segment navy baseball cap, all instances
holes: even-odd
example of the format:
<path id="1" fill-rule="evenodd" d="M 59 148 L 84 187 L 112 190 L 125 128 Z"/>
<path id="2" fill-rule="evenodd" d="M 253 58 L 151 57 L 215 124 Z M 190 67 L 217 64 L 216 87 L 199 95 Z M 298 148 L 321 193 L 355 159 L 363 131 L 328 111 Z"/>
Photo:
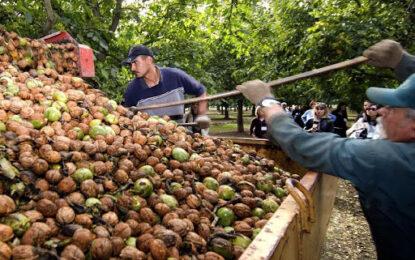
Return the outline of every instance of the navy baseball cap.
<path id="1" fill-rule="evenodd" d="M 153 53 L 149 48 L 143 45 L 135 45 L 130 48 L 127 59 L 126 59 L 122 61 L 122 65 L 129 65 L 135 60 L 137 56 L 141 55 L 150 56 L 154 58 Z"/>
<path id="2" fill-rule="evenodd" d="M 412 74 L 408 79 L 401 84 L 398 88 L 394 89 L 373 87 L 367 89 L 366 94 L 369 99 L 373 102 L 380 105 L 394 107 L 406 108 L 410 108 L 415 109 L 415 74 Z"/>

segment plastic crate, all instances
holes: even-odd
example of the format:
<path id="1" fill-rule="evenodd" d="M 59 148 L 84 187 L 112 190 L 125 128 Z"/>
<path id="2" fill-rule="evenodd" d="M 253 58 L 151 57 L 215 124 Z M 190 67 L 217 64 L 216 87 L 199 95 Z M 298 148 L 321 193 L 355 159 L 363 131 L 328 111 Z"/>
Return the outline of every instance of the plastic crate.
<path id="1" fill-rule="evenodd" d="M 65 31 L 60 31 L 62 32 L 58 32 L 42 37 L 41 39 L 48 43 L 57 43 L 70 42 L 75 44 L 77 50 L 78 58 L 78 69 L 80 77 L 95 77 L 95 72 L 94 57 L 93 50 L 89 46 L 78 43 L 69 33 Z"/>

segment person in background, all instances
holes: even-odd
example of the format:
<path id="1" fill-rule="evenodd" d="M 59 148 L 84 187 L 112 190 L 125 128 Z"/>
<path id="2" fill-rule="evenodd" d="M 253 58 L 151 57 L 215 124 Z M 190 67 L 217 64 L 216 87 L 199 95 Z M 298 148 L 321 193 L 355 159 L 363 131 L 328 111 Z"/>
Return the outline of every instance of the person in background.
<path id="1" fill-rule="evenodd" d="M 377 121 L 378 115 L 379 117 L 378 110 L 378 106 L 374 104 L 370 105 L 372 106 L 367 107 L 364 116 L 363 116 L 348 129 L 346 133 L 347 137 L 351 138 L 364 139 L 373 139 L 376 131 Z"/>
<path id="2" fill-rule="evenodd" d="M 333 123 L 336 119 L 336 116 L 334 114 L 329 111 L 328 113 L 328 117 Z"/>
<path id="3" fill-rule="evenodd" d="M 288 106 L 286 102 L 282 102 L 281 104 L 283 108 L 287 113 L 291 113 Z"/>
<path id="4" fill-rule="evenodd" d="M 329 114 L 327 105 L 324 103 L 318 102 L 320 103 L 316 103 L 313 110 L 314 116 L 307 121 L 305 125 L 304 129 L 309 132 L 333 132 L 333 122 L 329 119 L 328 114 Z"/>
<path id="5" fill-rule="evenodd" d="M 342 137 L 346 137 L 347 123 L 348 118 L 347 113 L 347 106 L 345 102 L 339 102 L 339 103 L 337 107 L 332 113 L 336 118 L 333 122 L 334 132 L 335 133 Z"/>
<path id="6" fill-rule="evenodd" d="M 264 112 L 262 108 L 261 107 L 257 107 L 256 112 L 256 118 L 253 119 L 251 123 L 250 130 L 250 134 L 252 137 L 261 138 L 266 138 L 267 129 L 267 125 L 265 121 Z"/>
<path id="7" fill-rule="evenodd" d="M 301 117 L 303 113 L 301 105 L 293 105 L 294 107 L 291 114 L 295 122 L 302 128 L 304 127 L 304 125 L 303 121 Z"/>
<path id="8" fill-rule="evenodd" d="M 355 119 L 356 123 L 359 119 L 363 117 L 363 119 L 366 115 L 366 111 L 368 107 L 369 108 L 372 104 L 369 100 L 364 100 L 363 105 L 363 111 L 357 115 L 356 120 Z"/>
<path id="9" fill-rule="evenodd" d="M 153 53 L 150 49 L 143 45 L 135 45 L 130 48 L 127 59 L 122 62 L 123 65 L 130 66 L 131 70 L 136 76 L 129 84 L 124 96 L 124 105 L 127 107 L 136 106 L 136 107 L 174 102 L 184 100 L 184 95 L 187 94 L 197 97 L 206 97 L 206 89 L 202 84 L 183 71 L 176 68 L 160 67 L 156 65 Z M 167 115 L 173 120 L 183 123 L 184 105 L 178 105 L 169 107 L 144 110 L 151 115 Z M 207 109 L 207 101 L 201 101 L 198 107 L 197 116 L 206 115 Z M 199 121 L 197 117 L 195 121 Z"/>
<path id="10" fill-rule="evenodd" d="M 311 100 L 313 101 L 310 101 L 309 105 L 310 109 L 306 110 L 301 117 L 301 118 L 303 122 L 303 124 L 306 124 L 306 122 L 313 118 L 314 114 L 314 106 L 315 106 L 317 102 L 315 100 Z"/>
<path id="11" fill-rule="evenodd" d="M 314 114 L 314 107 L 318 102 L 314 100 L 311 100 L 309 104 L 310 109 L 306 110 L 301 117 L 301 118 L 303 121 L 304 125 L 311 119 L 313 118 Z M 336 119 L 336 118 L 332 113 L 328 112 L 328 118 L 332 120 L 330 121 L 335 121 Z"/>

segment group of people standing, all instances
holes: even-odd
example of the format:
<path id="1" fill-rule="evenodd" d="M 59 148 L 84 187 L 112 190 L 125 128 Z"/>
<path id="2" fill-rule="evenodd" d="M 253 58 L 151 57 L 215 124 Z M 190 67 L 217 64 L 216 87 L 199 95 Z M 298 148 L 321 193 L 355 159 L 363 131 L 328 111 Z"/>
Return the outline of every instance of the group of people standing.
<path id="1" fill-rule="evenodd" d="M 364 139 L 384 139 L 385 135 L 384 134 L 380 115 L 379 115 L 378 111 L 381 107 L 381 106 L 373 103 L 366 99 L 363 106 L 363 111 L 357 116 L 356 121 L 346 132 L 347 137 L 353 138 Z"/>
<path id="2" fill-rule="evenodd" d="M 343 137 L 362 139 L 383 139 L 383 131 L 378 111 L 382 107 L 367 100 L 364 101 L 362 112 L 357 115 L 356 120 L 349 129 L 347 124 L 348 120 L 347 104 L 341 101 L 333 111 L 330 110 L 326 103 L 316 101 L 312 100 L 309 104 L 310 109 L 306 110 L 302 109 L 301 106 L 293 105 L 291 108 L 287 107 L 286 103 L 282 103 L 282 106 L 287 113 L 292 116 L 295 122 L 305 130 L 310 133 L 321 132 L 331 132 Z M 267 130 L 264 113 L 260 107 L 257 108 L 256 117 L 252 121 L 250 129 L 250 135 L 259 138 L 265 138 Z"/>

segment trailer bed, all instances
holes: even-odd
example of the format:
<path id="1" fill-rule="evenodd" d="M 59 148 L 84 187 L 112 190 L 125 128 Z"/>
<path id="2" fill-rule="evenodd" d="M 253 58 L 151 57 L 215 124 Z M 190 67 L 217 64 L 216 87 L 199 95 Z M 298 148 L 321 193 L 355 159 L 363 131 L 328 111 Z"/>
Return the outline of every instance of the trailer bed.
<path id="1" fill-rule="evenodd" d="M 244 260 L 271 259 L 287 259 L 291 260 L 302 259 L 319 259 L 327 228 L 330 217 L 334 204 L 338 182 L 338 178 L 328 175 L 309 171 L 293 161 L 285 155 L 283 151 L 277 146 L 272 144 L 267 139 L 240 138 L 229 137 L 219 137 L 240 145 L 243 150 L 250 151 L 254 150 L 260 155 L 276 161 L 279 167 L 288 172 L 298 174 L 302 177 L 300 182 L 310 193 L 315 211 L 315 217 L 313 221 L 301 215 L 308 213 L 304 211 L 300 213 L 300 208 L 298 204 L 291 195 L 288 196 L 240 258 Z M 305 196 L 299 193 L 301 199 L 305 200 Z M 309 223 L 304 223 L 305 218 Z"/>

